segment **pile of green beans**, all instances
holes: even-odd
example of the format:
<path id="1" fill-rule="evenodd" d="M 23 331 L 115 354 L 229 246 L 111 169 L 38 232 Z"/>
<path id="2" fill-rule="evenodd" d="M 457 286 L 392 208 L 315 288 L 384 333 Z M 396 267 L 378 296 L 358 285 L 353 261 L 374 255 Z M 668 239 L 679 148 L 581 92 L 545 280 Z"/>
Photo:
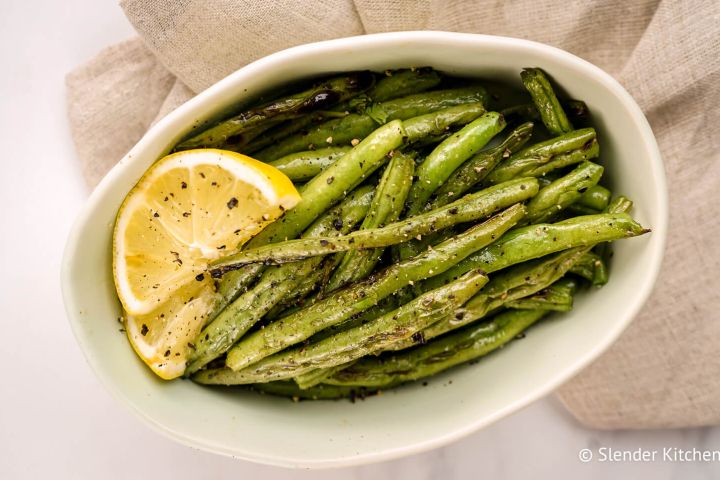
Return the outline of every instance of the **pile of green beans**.
<path id="1" fill-rule="evenodd" d="M 205 385 L 241 385 L 263 393 L 299 399 L 363 398 L 379 391 L 432 376 L 500 349 L 545 317 L 572 310 L 574 296 L 608 283 L 612 266 L 610 242 L 649 233 L 629 215 L 633 202 L 604 186 L 599 136 L 591 124 L 591 113 L 585 102 L 558 97 L 547 73 L 538 68 L 525 68 L 520 75 L 524 90 L 512 98 L 491 98 L 481 82 L 450 78 L 429 67 L 382 72 L 353 72 L 324 79 L 286 96 L 259 103 L 180 142 L 174 150 L 209 147 L 240 151 L 276 167 L 296 183 L 303 200 L 236 252 L 209 265 L 220 295 L 213 315 L 196 340 L 185 376 Z"/>

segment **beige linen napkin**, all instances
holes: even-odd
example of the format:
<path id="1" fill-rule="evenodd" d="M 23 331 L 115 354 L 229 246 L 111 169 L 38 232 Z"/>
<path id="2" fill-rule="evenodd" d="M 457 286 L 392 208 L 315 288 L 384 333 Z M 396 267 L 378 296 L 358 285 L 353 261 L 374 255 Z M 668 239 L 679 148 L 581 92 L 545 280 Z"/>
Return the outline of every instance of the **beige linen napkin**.
<path id="1" fill-rule="evenodd" d="M 146 129 L 156 120 L 193 95 L 243 65 L 275 51 L 303 43 L 346 36 L 389 31 L 431 29 L 522 37 L 554 45 L 591 61 L 615 76 L 639 102 L 654 129 L 665 161 L 670 187 L 670 235 L 665 261 L 657 288 L 642 313 L 608 352 L 559 390 L 560 399 L 583 424 L 603 428 L 638 428 L 690 426 L 720 423 L 720 264 L 720 217 L 715 209 L 720 203 L 720 137 L 715 129 L 720 123 L 720 3 L 715 0 L 675 1 L 580 0 L 576 1 L 526 0 L 485 2 L 466 0 L 274 0 L 188 0 L 169 2 L 158 0 L 123 0 L 120 5 L 141 36 L 104 50 L 96 58 L 67 76 L 70 123 L 85 177 L 91 187 L 138 140 Z"/>

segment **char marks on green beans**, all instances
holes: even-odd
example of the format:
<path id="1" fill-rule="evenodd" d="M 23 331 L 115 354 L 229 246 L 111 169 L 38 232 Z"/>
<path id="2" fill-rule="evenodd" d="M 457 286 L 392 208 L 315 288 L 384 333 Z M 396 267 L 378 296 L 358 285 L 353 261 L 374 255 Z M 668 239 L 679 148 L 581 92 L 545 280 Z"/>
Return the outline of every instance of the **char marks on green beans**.
<path id="1" fill-rule="evenodd" d="M 525 214 L 524 206 L 516 204 L 491 218 L 415 257 L 392 265 L 363 281 L 355 283 L 331 294 L 322 300 L 289 316 L 275 321 L 262 330 L 246 336 L 231 349 L 226 359 L 226 365 L 235 370 L 239 370 L 283 349 L 298 343 L 327 328 L 337 324 L 376 305 L 383 299 L 413 283 L 445 271 L 473 252 L 491 243 L 520 220 Z"/>
<path id="2" fill-rule="evenodd" d="M 458 277 L 471 269 L 480 268 L 489 273 L 520 263 L 573 247 L 593 245 L 605 241 L 611 241 L 638 236 L 650 232 L 625 213 L 607 213 L 575 217 L 552 224 L 536 224 L 518 228 L 508 233 L 491 245 L 478 251 L 447 271 L 430 279 L 426 282 L 429 288 Z"/>
<path id="3" fill-rule="evenodd" d="M 329 368 L 356 360 L 365 355 L 377 352 L 399 341 L 407 339 L 424 328 L 454 313 L 487 282 L 487 276 L 481 271 L 472 271 L 452 283 L 421 295 L 398 309 L 355 328 L 344 331 L 317 343 L 301 346 L 266 358 L 244 369 L 237 371 L 226 368 L 207 370 L 197 374 L 195 379 L 201 383 L 230 385 L 266 382 L 291 378 L 318 368 Z"/>
<path id="4" fill-rule="evenodd" d="M 364 387 L 370 389 L 380 389 L 389 388 L 407 382 L 426 378 L 446 370 L 454 366 L 480 358 L 505 345 L 546 315 L 547 310 L 508 310 L 497 315 L 488 322 L 476 325 L 471 325 L 455 333 L 434 340 L 406 352 L 388 353 L 378 357 L 367 357 L 324 380 L 328 386 L 345 387 Z"/>
<path id="5" fill-rule="evenodd" d="M 270 163 L 270 164 L 279 170 L 295 182 L 308 180 L 314 177 L 351 150 L 351 146 L 344 146 L 342 147 L 328 147 L 310 151 L 300 152 L 288 155 Z"/>
<path id="6" fill-rule="evenodd" d="M 485 183 L 490 185 L 519 177 L 528 176 L 538 177 L 546 174 L 554 170 L 595 158 L 599 157 L 599 146 L 594 128 L 584 128 L 539 143 L 526 148 L 504 160 L 486 177 Z"/>
<path id="7" fill-rule="evenodd" d="M 549 80 L 543 71 L 538 68 L 525 68 L 521 73 L 521 78 L 525 87 L 530 94 L 543 122 L 550 133 L 555 135 L 559 135 L 570 132 L 573 128 L 552 87 Z"/>
<path id="8" fill-rule="evenodd" d="M 353 97 L 373 86 L 375 82 L 375 76 L 370 72 L 357 72 L 323 81 L 307 90 L 302 92 L 277 99 L 245 111 L 212 127 L 185 141 L 177 146 L 175 150 L 183 150 L 192 148 L 217 147 L 226 142 L 233 142 L 233 137 L 252 129 L 262 129 L 268 125 L 273 126 L 279 121 L 294 118 L 318 110 L 330 107 L 340 102 Z"/>
<path id="9" fill-rule="evenodd" d="M 586 251 L 583 247 L 566 250 L 551 256 L 533 261 L 523 263 L 492 277 L 491 282 L 469 301 L 465 305 L 463 310 L 452 316 L 448 316 L 423 330 L 422 335 L 425 341 L 439 336 L 485 317 L 492 312 L 502 307 L 508 302 L 520 299 L 537 293 L 559 280 Z M 413 341 L 399 341 L 391 348 L 397 350 L 413 346 Z"/>
<path id="10" fill-rule="evenodd" d="M 255 158 L 265 161 L 272 161 L 289 154 L 331 144 L 342 146 L 363 138 L 369 134 L 380 124 L 398 119 L 403 120 L 459 105 L 480 103 L 485 104 L 487 100 L 487 93 L 485 88 L 477 87 L 432 91 L 407 96 L 370 105 L 363 113 L 351 113 L 341 118 L 329 120 L 312 127 L 306 132 L 300 132 L 290 136 L 254 154 Z"/>
<path id="11" fill-rule="evenodd" d="M 522 178 L 500 184 L 466 196 L 446 206 L 390 224 L 380 228 L 359 230 L 347 235 L 330 238 L 308 238 L 276 243 L 253 249 L 244 250 L 236 254 L 224 257 L 212 265 L 213 270 L 221 272 L 240 267 L 248 263 L 286 263 L 313 256 L 324 255 L 350 250 L 363 250 L 394 245 L 465 222 L 475 221 L 486 217 L 500 209 L 528 199 L 535 195 L 538 190 L 537 180 L 533 178 Z"/>

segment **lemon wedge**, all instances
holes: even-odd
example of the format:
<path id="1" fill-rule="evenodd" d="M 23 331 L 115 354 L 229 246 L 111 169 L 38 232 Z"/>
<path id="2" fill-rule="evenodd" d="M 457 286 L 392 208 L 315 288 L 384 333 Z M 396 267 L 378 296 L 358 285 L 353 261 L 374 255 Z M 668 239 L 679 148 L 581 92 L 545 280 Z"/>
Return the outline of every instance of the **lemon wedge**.
<path id="1" fill-rule="evenodd" d="M 149 169 L 125 198 L 117 215 L 113 238 L 113 273 L 118 296 L 126 312 L 126 329 L 136 351 L 150 367 L 164 378 L 178 376 L 177 370 L 186 360 L 188 344 L 204 323 L 215 297 L 213 285 L 206 272 L 208 262 L 235 252 L 246 242 L 300 201 L 300 196 L 290 180 L 276 168 L 235 152 L 213 149 L 200 149 L 179 152 L 162 158 Z"/>

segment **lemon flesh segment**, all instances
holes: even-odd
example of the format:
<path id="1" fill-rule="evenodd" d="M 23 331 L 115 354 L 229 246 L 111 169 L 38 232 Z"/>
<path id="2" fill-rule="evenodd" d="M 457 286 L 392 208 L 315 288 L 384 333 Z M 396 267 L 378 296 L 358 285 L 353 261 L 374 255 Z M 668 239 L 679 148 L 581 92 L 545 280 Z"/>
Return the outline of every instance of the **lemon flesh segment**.
<path id="1" fill-rule="evenodd" d="M 117 218 L 114 239 L 114 272 L 119 297 L 126 311 L 132 315 L 148 314 L 166 302 L 180 286 L 192 281 L 206 270 L 208 262 L 233 252 L 299 201 L 300 197 L 290 180 L 275 168 L 237 153 L 212 149 L 182 151 L 161 159 L 145 174 L 124 201 Z"/>
<path id="2" fill-rule="evenodd" d="M 193 342 L 207 321 L 216 296 L 211 280 L 207 279 L 201 282 L 190 283 L 176 292 L 173 297 L 156 310 L 148 314 L 135 316 L 126 314 L 125 325 L 128 338 L 137 355 L 161 378 L 168 380 L 181 376 L 185 371 L 187 359 L 194 347 Z"/>

